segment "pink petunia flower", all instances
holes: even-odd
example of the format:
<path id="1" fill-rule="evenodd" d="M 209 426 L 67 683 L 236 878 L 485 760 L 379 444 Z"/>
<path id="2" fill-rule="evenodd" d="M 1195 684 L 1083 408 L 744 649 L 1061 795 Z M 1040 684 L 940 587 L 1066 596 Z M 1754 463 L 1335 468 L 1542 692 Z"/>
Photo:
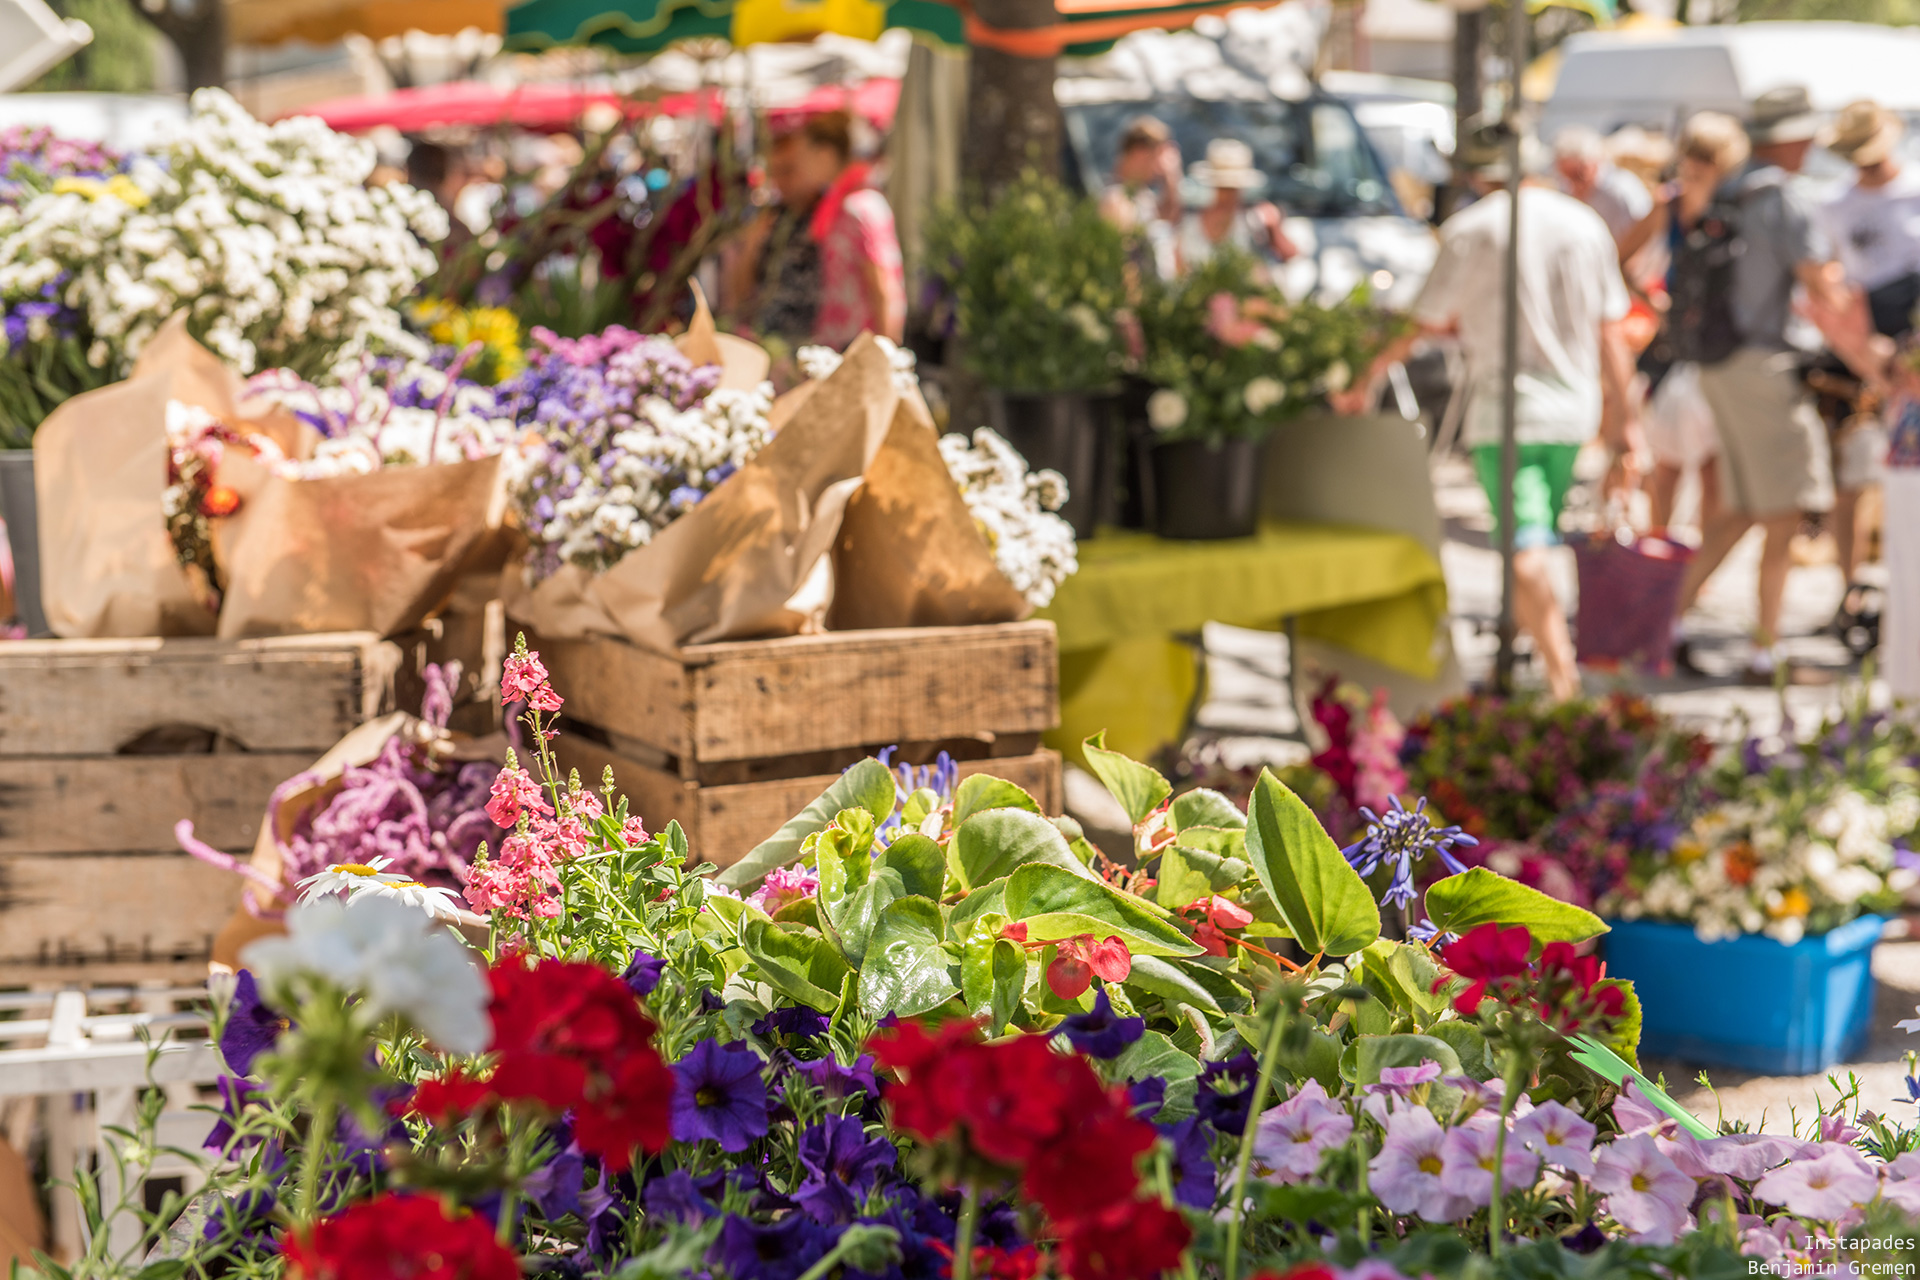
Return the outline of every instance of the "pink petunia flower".
<path id="1" fill-rule="evenodd" d="M 1656 1139 L 1661 1148 L 1684 1173 L 1697 1178 L 1728 1177 L 1747 1184 L 1757 1180 L 1768 1170 L 1807 1151 L 1811 1145 L 1787 1136 L 1740 1132 L 1702 1140 L 1683 1132 L 1670 1139 Z"/>
<path id="2" fill-rule="evenodd" d="M 1288 1101 L 1262 1114 L 1257 1124 L 1252 1156 L 1262 1178 L 1283 1185 L 1313 1177 L 1325 1152 L 1344 1144 L 1352 1134 L 1354 1122 L 1345 1109 L 1330 1099 L 1318 1081 L 1309 1081 Z"/>
<path id="3" fill-rule="evenodd" d="M 1594 1172 L 1592 1147 L 1597 1131 L 1594 1125 L 1560 1103 L 1549 1100 L 1515 1122 L 1512 1138 L 1537 1154 L 1545 1163 L 1585 1178 L 1591 1178 Z"/>
<path id="4" fill-rule="evenodd" d="M 1690 1207 L 1697 1185 L 1664 1154 L 1652 1138 L 1641 1134 L 1620 1137 L 1597 1151 L 1592 1185 L 1607 1195 L 1608 1212 L 1641 1243 L 1672 1244 L 1690 1224 Z"/>
<path id="5" fill-rule="evenodd" d="M 1497 1113 L 1481 1113 L 1454 1127 L 1446 1133 L 1441 1150 L 1443 1164 L 1441 1179 L 1449 1191 L 1468 1200 L 1476 1209 L 1490 1204 L 1499 1135 L 1503 1126 Z M 1530 1188 L 1538 1178 L 1542 1158 L 1509 1135 L 1501 1162 L 1503 1191 L 1510 1192 Z"/>
<path id="6" fill-rule="evenodd" d="M 1829 1221 L 1849 1216 L 1856 1206 L 1871 1200 L 1879 1188 L 1879 1178 L 1861 1155 L 1851 1147 L 1836 1143 L 1821 1143 L 1817 1155 L 1801 1157 L 1767 1173 L 1754 1187 L 1754 1194 L 1762 1200 L 1781 1205 L 1799 1216 Z"/>
<path id="7" fill-rule="evenodd" d="M 1386 1136 L 1380 1151 L 1369 1164 L 1369 1187 L 1384 1206 L 1394 1213 L 1415 1214 L 1430 1222 L 1450 1222 L 1469 1215 L 1476 1206 L 1468 1199 L 1448 1187 L 1441 1176 L 1446 1164 L 1442 1153 L 1446 1135 L 1430 1111 L 1423 1107 L 1411 1107 L 1395 1112 L 1386 1121 Z"/>

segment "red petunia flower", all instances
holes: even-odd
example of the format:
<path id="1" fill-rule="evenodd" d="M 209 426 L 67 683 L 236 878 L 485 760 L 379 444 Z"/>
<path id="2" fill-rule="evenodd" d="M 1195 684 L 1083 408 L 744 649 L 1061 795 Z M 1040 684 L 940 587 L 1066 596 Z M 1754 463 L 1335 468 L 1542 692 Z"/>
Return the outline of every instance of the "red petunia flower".
<path id="1" fill-rule="evenodd" d="M 419 1195 L 389 1193 L 355 1205 L 336 1216 L 317 1223 L 308 1233 L 292 1232 L 283 1241 L 292 1280 L 519 1280 L 520 1270 L 514 1254 L 496 1240 L 492 1227 L 483 1219 L 469 1214 L 447 1218 L 439 1199 Z"/>
<path id="2" fill-rule="evenodd" d="M 420 1116 L 434 1124 L 448 1124 L 476 1111 L 497 1099 L 492 1082 L 469 1078 L 456 1066 L 444 1078 L 420 1080 L 411 1098 L 395 1104 L 398 1110 Z"/>
<path id="3" fill-rule="evenodd" d="M 1093 1214 L 1116 1202 L 1130 1200 L 1139 1182 L 1134 1160 L 1154 1146 L 1157 1133 L 1150 1124 L 1129 1116 L 1124 1096 L 1104 1096 L 1091 1106 L 1076 1107 L 1072 1127 L 1039 1147 L 1027 1163 L 1022 1188 L 1055 1221 Z"/>
<path id="4" fill-rule="evenodd" d="M 1464 1017 L 1474 1017 L 1491 984 L 1496 980 L 1526 975 L 1529 968 L 1528 959 L 1532 942 L 1530 931 L 1523 926 L 1504 928 L 1490 922 L 1476 927 L 1443 950 L 1440 957 L 1454 975 L 1469 979 L 1469 986 L 1454 1000 L 1454 1008 Z M 1435 981 L 1435 992 L 1446 983 L 1445 975 Z"/>
<path id="5" fill-rule="evenodd" d="M 1062 1275 L 1073 1280 L 1156 1280 L 1162 1273 L 1177 1268 L 1192 1233 L 1183 1216 L 1155 1200 L 1119 1201 L 1097 1214 L 1077 1219 L 1063 1225 L 1055 1257 Z"/>

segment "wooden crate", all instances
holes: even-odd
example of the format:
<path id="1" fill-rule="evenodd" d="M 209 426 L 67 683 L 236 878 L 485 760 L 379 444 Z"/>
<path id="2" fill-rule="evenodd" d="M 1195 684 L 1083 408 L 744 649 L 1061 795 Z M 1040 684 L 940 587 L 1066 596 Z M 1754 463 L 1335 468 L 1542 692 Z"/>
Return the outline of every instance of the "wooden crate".
<path id="1" fill-rule="evenodd" d="M 172 830 L 181 817 L 193 820 L 200 839 L 236 854 L 251 850 L 272 788 L 307 767 L 349 729 L 390 708 L 400 650 L 368 632 L 238 641 L 202 639 L 50 640 L 0 643 L 0 984 L 204 977 L 212 940 L 238 902 L 239 879 L 180 852 Z"/>
<path id="2" fill-rule="evenodd" d="M 651 830 L 679 820 L 697 855 L 724 865 L 738 859 L 814 798 L 847 764 L 892 745 L 903 761 L 923 763 L 943 749 L 960 762 L 962 775 L 987 771 L 1022 785 L 1052 814 L 1061 808 L 1060 758 L 1040 746 L 1040 735 L 1058 722 L 1058 672 L 1055 633 L 1050 622 L 1024 622 L 992 626 L 885 629 L 690 646 L 670 656 L 605 637 L 556 642 L 528 634 L 564 699 L 566 724 L 556 746 L 562 763 L 593 783 L 607 766 Z"/>

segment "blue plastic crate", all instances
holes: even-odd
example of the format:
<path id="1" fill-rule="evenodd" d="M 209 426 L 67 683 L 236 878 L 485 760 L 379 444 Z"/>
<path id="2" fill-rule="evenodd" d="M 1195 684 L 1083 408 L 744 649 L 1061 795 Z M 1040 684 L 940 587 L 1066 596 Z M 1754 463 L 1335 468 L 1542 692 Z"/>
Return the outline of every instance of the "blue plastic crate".
<path id="1" fill-rule="evenodd" d="M 1882 917 L 1863 917 L 1831 932 L 1790 946 L 1758 934 L 1710 943 L 1700 941 L 1689 926 L 1637 921 L 1613 921 L 1604 939 L 1608 976 L 1632 981 L 1644 1012 L 1641 1053 L 1737 1067 L 1772 1075 L 1802 1075 L 1822 1071 L 1859 1053 L 1868 1039 L 1874 999 L 1871 953 L 1886 923 Z"/>

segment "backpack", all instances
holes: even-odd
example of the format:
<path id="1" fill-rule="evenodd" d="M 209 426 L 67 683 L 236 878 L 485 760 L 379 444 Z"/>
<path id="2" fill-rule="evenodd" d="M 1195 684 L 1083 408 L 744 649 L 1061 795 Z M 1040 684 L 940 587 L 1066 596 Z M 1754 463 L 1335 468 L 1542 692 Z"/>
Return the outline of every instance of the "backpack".
<path id="1" fill-rule="evenodd" d="M 1662 357 L 1712 366 L 1728 358 L 1742 345 L 1742 336 L 1732 314 L 1732 288 L 1735 265 L 1746 248 L 1738 227 L 1745 203 L 1753 194 L 1780 183 L 1779 170 L 1763 171 L 1742 182 L 1730 196 L 1723 186 L 1695 225 L 1676 235 L 1668 283 L 1671 304 L 1662 333 Z"/>

